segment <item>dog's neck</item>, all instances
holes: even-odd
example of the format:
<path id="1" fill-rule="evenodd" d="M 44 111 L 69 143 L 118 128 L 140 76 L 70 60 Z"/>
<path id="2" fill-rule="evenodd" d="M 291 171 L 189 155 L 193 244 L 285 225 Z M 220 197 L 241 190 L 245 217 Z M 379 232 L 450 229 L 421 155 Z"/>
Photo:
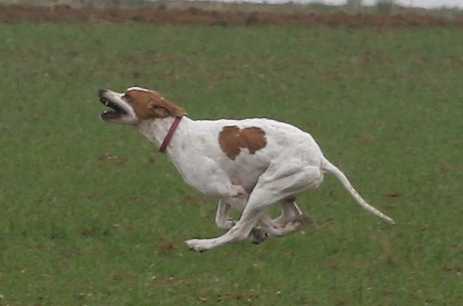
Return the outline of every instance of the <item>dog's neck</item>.
<path id="1" fill-rule="evenodd" d="M 137 127 L 141 134 L 145 136 L 149 141 L 155 144 L 159 147 L 164 140 L 175 119 L 174 117 L 168 117 L 163 119 L 157 118 L 159 119 L 148 120 L 142 121 Z M 167 148 L 167 152 L 168 152 L 179 143 L 179 138 L 183 138 L 179 135 L 186 133 L 184 132 L 188 129 L 186 127 L 193 121 L 185 116 L 182 119 L 173 136 L 169 146 Z"/>

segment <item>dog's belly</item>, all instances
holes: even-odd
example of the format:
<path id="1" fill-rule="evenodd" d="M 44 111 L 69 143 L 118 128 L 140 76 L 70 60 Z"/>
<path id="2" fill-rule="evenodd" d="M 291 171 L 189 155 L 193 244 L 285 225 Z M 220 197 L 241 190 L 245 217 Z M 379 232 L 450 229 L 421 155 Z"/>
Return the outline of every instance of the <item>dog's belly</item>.
<path id="1" fill-rule="evenodd" d="M 250 193 L 256 184 L 259 178 L 265 171 L 268 167 L 270 163 L 248 156 L 244 156 L 239 158 L 237 162 L 227 163 L 223 168 L 230 179 L 232 184 L 242 186 L 246 191 Z"/>

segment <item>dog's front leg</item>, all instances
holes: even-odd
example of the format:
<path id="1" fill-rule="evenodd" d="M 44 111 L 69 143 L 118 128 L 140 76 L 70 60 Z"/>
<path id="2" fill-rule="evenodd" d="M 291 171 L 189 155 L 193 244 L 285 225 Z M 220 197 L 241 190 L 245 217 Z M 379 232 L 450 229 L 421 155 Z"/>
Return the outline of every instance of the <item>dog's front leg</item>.
<path id="1" fill-rule="evenodd" d="M 226 230 L 232 228 L 235 223 L 235 221 L 229 218 L 229 213 L 231 206 L 223 200 L 221 200 L 223 199 L 219 200 L 215 219 L 215 222 L 218 228 Z"/>

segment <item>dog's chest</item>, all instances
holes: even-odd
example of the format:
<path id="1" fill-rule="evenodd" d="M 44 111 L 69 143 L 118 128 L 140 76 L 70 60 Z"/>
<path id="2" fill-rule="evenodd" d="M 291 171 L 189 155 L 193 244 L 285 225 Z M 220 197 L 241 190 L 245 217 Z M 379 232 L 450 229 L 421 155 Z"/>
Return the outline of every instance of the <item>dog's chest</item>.
<path id="1" fill-rule="evenodd" d="M 212 181 L 229 181 L 233 184 L 252 189 L 258 178 L 268 167 L 271 160 L 268 148 L 263 148 L 257 151 L 253 151 L 248 148 L 244 147 L 234 149 L 233 154 L 233 158 L 230 157 L 232 153 L 224 151 L 218 140 L 218 135 L 211 137 L 214 133 L 210 133 L 207 135 L 201 135 L 195 138 L 194 144 L 184 145 L 182 151 L 173 153 L 171 157 L 178 170 L 186 181 L 201 190 L 200 184 L 208 184 Z"/>

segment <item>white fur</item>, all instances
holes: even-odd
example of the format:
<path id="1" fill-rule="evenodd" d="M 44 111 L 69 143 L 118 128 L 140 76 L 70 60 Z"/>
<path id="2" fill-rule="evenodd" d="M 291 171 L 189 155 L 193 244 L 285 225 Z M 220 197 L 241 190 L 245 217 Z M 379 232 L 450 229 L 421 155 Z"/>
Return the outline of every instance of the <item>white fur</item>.
<path id="1" fill-rule="evenodd" d="M 216 220 L 218 227 L 229 230 L 223 235 L 213 239 L 193 239 L 185 242 L 193 250 L 202 251 L 228 243 L 245 239 L 257 233 L 269 236 L 281 236 L 300 228 L 302 212 L 295 202 L 289 199 L 306 189 L 317 189 L 322 182 L 324 172 L 333 173 L 361 206 L 390 223 L 394 221 L 366 203 L 350 184 L 345 175 L 325 158 L 316 142 L 311 135 L 289 124 L 267 119 L 223 120 L 193 120 L 184 116 L 167 148 L 167 154 L 185 181 L 190 185 L 206 195 L 219 198 Z M 220 133 L 225 126 L 258 127 L 265 132 L 266 146 L 252 154 L 247 149 L 243 149 L 233 161 L 223 152 L 218 141 Z M 171 116 L 167 118 L 143 121 L 137 125 L 138 130 L 150 141 L 160 146 L 174 120 Z M 273 221 L 265 211 L 276 203 L 282 204 L 282 215 Z M 230 207 L 242 210 L 241 218 L 236 222 L 227 218 Z"/>

